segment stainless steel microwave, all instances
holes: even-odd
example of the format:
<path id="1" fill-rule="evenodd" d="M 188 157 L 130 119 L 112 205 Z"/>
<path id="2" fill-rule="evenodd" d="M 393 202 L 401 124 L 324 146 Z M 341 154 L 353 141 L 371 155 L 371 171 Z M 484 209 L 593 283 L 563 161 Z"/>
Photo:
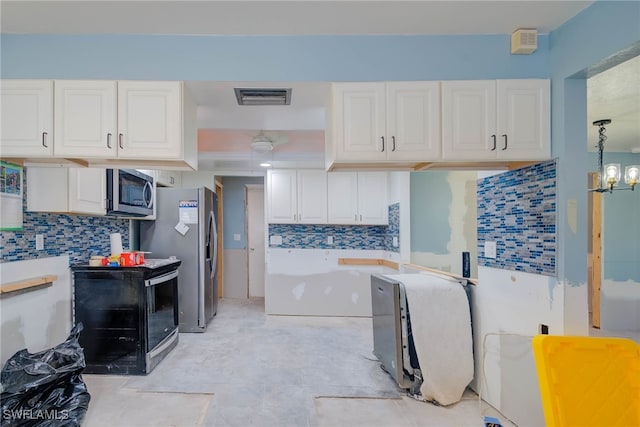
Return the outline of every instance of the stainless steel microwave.
<path id="1" fill-rule="evenodd" d="M 154 178 L 137 170 L 127 169 L 107 169 L 107 215 L 143 217 L 153 214 L 154 201 Z"/>

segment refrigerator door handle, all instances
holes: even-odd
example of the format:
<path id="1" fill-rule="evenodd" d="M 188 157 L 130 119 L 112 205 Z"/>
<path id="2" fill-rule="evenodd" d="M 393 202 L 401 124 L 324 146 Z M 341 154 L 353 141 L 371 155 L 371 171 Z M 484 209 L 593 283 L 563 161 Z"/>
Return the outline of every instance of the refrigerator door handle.
<path id="1" fill-rule="evenodd" d="M 215 215 L 212 210 L 210 213 L 210 222 L 211 226 L 210 233 L 212 230 L 213 236 L 213 242 L 209 243 L 213 245 L 213 256 L 211 260 L 211 278 L 215 277 L 217 266 L 218 245 L 217 236 L 218 236 L 217 231 L 217 223 Z"/>

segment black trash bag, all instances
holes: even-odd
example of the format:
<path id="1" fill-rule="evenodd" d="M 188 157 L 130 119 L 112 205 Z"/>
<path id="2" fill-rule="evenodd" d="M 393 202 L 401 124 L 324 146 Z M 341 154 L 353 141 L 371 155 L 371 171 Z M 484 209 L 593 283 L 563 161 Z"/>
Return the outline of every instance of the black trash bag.
<path id="1" fill-rule="evenodd" d="M 67 340 L 53 348 L 37 353 L 30 353 L 25 349 L 18 351 L 7 361 L 0 374 L 2 390 L 0 397 L 0 426 L 23 427 L 47 427 L 80 426 L 88 408 L 90 395 L 80 373 L 86 367 L 83 349 L 77 340 L 83 328 L 82 323 L 78 323 L 72 330 Z"/>

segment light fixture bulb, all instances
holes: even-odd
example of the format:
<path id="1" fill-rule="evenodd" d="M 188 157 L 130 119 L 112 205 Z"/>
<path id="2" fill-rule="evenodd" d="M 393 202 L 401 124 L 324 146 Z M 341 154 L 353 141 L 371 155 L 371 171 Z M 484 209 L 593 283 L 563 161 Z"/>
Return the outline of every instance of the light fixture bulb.
<path id="1" fill-rule="evenodd" d="M 272 163 L 265 162 L 264 162 L 260 163 L 261 168 L 262 167 L 266 167 L 265 168 L 273 166 L 270 164 Z"/>
<path id="2" fill-rule="evenodd" d="M 613 186 L 617 185 L 620 180 L 621 171 L 620 164 L 613 163 L 605 165 L 604 169 L 603 184 L 609 187 L 613 187 Z"/>
<path id="3" fill-rule="evenodd" d="M 624 177 L 625 183 L 629 185 L 634 186 L 640 181 L 640 167 L 637 165 L 629 165 L 625 167 L 625 173 Z"/>

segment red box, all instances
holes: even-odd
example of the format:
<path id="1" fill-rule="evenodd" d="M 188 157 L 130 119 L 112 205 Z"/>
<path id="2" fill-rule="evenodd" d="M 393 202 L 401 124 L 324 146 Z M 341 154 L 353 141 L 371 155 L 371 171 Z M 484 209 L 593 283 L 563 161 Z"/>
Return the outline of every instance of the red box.
<path id="1" fill-rule="evenodd" d="M 120 256 L 120 266 L 133 266 L 140 265 L 144 263 L 144 254 L 141 252 L 123 252 Z"/>

